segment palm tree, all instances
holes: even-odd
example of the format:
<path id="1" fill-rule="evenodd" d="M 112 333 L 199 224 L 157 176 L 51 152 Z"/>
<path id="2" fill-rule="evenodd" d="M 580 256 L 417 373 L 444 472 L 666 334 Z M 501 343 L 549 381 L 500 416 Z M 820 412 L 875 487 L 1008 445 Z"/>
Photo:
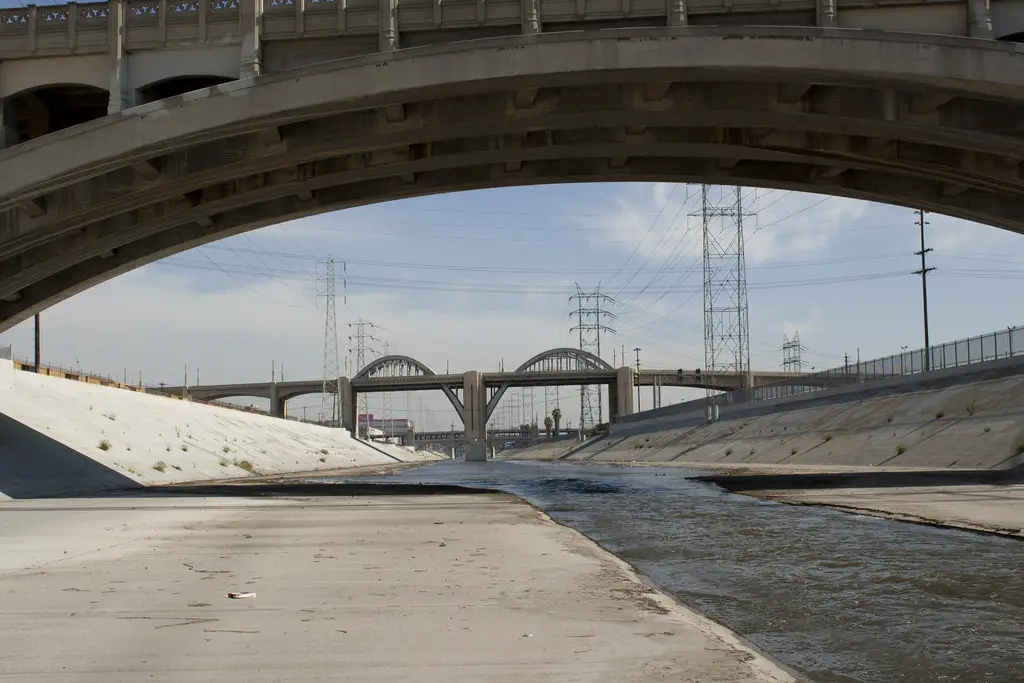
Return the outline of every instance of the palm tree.
<path id="1" fill-rule="evenodd" d="M 544 425 L 546 437 L 550 441 L 552 434 L 553 421 L 551 416 L 545 416 L 544 421 Z"/>
<path id="2" fill-rule="evenodd" d="M 559 428 L 562 415 L 560 408 L 555 408 L 552 412 L 552 417 L 554 425 L 554 432 L 556 436 L 559 432 Z"/>

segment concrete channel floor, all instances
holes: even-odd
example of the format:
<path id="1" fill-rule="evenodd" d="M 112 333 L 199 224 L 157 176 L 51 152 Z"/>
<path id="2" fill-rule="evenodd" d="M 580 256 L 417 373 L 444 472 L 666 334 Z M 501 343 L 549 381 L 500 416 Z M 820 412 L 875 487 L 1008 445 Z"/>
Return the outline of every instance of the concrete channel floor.
<path id="1" fill-rule="evenodd" d="M 791 675 L 748 648 L 730 631 L 693 613 L 639 582 L 628 566 L 583 537 L 509 495 L 476 493 L 457 495 L 402 495 L 351 497 L 140 497 L 13 501 L 0 504 L 0 681 L 102 683 L 149 681 L 227 682 L 316 681 L 516 682 L 541 681 L 610 683 L 791 681 Z M 229 600 L 228 591 L 252 591 L 256 597 Z"/>

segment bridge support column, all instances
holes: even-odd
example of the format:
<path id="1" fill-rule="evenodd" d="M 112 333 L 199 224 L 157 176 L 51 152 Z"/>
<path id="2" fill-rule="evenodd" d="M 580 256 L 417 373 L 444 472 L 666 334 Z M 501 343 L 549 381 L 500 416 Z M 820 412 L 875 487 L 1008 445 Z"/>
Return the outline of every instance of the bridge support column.
<path id="1" fill-rule="evenodd" d="M 967 31 L 969 37 L 992 39 L 993 35 L 990 7 L 990 0 L 968 0 L 968 24 Z"/>
<path id="2" fill-rule="evenodd" d="M 4 98 L 0 98 L 0 149 L 12 146 L 18 143 L 18 134 L 16 126 L 16 120 L 8 100 Z"/>
<path id="3" fill-rule="evenodd" d="M 618 422 L 620 417 L 634 413 L 634 379 L 633 368 L 623 367 L 616 370 L 616 381 L 609 386 L 609 423 L 614 424 Z"/>
<path id="4" fill-rule="evenodd" d="M 338 403 L 340 407 L 340 417 L 341 427 L 349 431 L 351 435 L 358 436 L 356 432 L 357 404 L 356 400 L 357 396 L 352 387 L 350 378 L 342 377 L 338 379 L 337 387 L 338 395 Z"/>
<path id="5" fill-rule="evenodd" d="M 469 371 L 463 374 L 463 420 L 466 443 L 465 457 L 467 461 L 483 461 L 487 460 L 486 437 L 486 415 L 487 395 L 482 373 L 478 371 Z"/>
<path id="6" fill-rule="evenodd" d="M 837 13 L 837 7 L 836 0 L 817 0 L 817 26 L 827 28 L 834 28 L 838 26 Z"/>
<path id="7" fill-rule="evenodd" d="M 129 61 L 125 45 L 126 41 L 127 11 L 127 0 L 109 0 L 108 12 L 111 64 L 108 110 L 108 114 L 113 114 L 134 106 L 134 94 L 131 88 L 128 75 Z"/>
<path id="8" fill-rule="evenodd" d="M 285 416 L 285 401 L 280 397 L 279 392 L 278 384 L 275 382 L 270 384 L 270 412 L 273 417 L 284 418 Z"/>
<path id="9" fill-rule="evenodd" d="M 264 0 L 241 0 L 239 7 L 241 32 L 240 71 L 240 78 L 248 78 L 257 76 L 262 73 L 262 58 L 261 29 Z"/>

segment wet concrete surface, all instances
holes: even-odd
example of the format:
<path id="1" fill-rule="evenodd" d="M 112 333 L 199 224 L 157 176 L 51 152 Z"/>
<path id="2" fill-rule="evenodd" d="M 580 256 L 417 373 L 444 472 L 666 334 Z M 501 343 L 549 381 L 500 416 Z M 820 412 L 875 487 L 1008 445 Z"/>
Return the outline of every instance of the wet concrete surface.
<path id="1" fill-rule="evenodd" d="M 446 462 L 364 481 L 455 484 L 496 488 L 521 496 L 565 524 L 574 527 L 638 568 L 655 584 L 685 604 L 732 629 L 809 680 L 834 683 L 936 683 L 1020 683 L 1024 657 L 1024 592 L 1019 591 L 1024 547 L 1019 540 L 909 524 L 816 507 L 796 507 L 727 492 L 710 484 L 687 479 L 702 472 L 677 468 L 502 462 L 472 463 Z"/>

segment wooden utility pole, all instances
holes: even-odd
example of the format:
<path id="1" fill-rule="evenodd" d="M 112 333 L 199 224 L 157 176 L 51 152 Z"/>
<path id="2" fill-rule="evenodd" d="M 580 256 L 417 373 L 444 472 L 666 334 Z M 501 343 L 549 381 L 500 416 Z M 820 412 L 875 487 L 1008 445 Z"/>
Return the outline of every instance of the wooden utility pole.
<path id="1" fill-rule="evenodd" d="M 926 254 L 933 250 L 925 247 L 925 227 L 928 223 L 924 219 L 924 210 L 918 209 L 918 222 L 920 234 L 920 241 L 921 249 L 914 254 L 921 256 L 921 269 L 913 273 L 921 276 L 923 313 L 924 339 L 924 371 L 928 372 L 930 368 L 930 347 L 927 292 L 927 274 L 936 268 L 926 266 Z"/>

